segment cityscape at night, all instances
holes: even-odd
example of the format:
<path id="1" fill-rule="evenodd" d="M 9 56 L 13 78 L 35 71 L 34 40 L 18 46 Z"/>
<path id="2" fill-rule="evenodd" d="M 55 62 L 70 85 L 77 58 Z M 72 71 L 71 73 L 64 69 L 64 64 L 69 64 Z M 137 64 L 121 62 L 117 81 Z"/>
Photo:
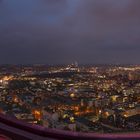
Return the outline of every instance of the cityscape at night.
<path id="1" fill-rule="evenodd" d="M 0 0 L 0 140 L 96 140 L 94 139 L 103 140 L 140 140 L 140 0 Z"/>
<path id="2" fill-rule="evenodd" d="M 93 132 L 103 133 L 120 132 L 133 132 L 140 131 L 140 85 L 140 66 L 136 65 L 118 66 L 109 65 L 101 66 L 78 66 L 77 62 L 67 66 L 48 66 L 44 65 L 22 66 L 16 66 L 12 65 L 0 67 L 0 92 L 1 96 L 0 101 L 0 107 L 1 113 L 14 117 L 18 119 L 29 123 L 43 126 L 47 128 L 55 128 L 59 129 L 72 131 Z"/>

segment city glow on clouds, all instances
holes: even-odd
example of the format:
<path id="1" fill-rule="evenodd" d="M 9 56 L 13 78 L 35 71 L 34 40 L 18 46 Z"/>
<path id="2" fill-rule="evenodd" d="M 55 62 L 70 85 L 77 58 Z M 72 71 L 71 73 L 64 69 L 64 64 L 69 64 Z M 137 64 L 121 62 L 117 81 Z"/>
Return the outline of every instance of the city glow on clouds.
<path id="1" fill-rule="evenodd" d="M 140 55 L 139 57 L 140 45 L 140 26 L 139 28 L 140 20 L 140 1 L 138 0 L 91 0 L 26 0 L 22 1 L 16 0 L 0 0 L 0 63 L 22 63 L 26 64 L 31 63 L 45 63 L 49 64 L 66 63 L 70 63 L 75 60 L 81 63 L 116 63 L 139 63 Z"/>

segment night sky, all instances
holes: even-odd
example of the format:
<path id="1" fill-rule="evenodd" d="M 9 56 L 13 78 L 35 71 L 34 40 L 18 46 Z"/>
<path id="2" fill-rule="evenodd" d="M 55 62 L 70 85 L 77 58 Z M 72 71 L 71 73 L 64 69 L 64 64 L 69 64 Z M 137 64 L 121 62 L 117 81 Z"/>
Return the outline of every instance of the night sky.
<path id="1" fill-rule="evenodd" d="M 0 0 L 0 64 L 33 64 L 37 63 L 46 64 L 63 64 L 72 63 L 73 61 L 77 61 L 82 64 L 140 64 L 140 0 Z"/>

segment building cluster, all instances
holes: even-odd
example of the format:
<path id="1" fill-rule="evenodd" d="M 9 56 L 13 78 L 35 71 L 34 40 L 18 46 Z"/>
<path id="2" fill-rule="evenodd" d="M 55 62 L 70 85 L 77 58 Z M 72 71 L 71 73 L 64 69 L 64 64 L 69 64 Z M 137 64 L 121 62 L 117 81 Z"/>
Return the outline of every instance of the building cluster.
<path id="1" fill-rule="evenodd" d="M 100 132 L 104 133 L 109 132 L 133 132 L 140 131 L 140 66 L 80 66 L 79 67 L 77 63 L 66 66 L 44 66 L 42 65 L 17 67 L 19 66 L 12 67 L 13 71 L 6 66 L 0 67 L 0 112 L 4 114 L 9 115 L 16 118 L 27 122 L 33 124 L 38 124 L 48 128 L 55 128 L 59 129 L 75 131 L 92 132 Z"/>

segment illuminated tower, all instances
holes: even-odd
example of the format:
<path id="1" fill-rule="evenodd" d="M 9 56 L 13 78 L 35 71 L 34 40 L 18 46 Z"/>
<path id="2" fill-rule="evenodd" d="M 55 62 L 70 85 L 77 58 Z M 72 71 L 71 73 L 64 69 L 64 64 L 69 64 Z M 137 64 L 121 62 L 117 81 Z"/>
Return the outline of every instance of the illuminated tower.
<path id="1" fill-rule="evenodd" d="M 85 100 L 81 99 L 81 106 L 84 106 L 84 101 Z"/>
<path id="2" fill-rule="evenodd" d="M 76 68 L 77 66 L 78 68 L 78 62 L 76 60 L 74 64 Z"/>

